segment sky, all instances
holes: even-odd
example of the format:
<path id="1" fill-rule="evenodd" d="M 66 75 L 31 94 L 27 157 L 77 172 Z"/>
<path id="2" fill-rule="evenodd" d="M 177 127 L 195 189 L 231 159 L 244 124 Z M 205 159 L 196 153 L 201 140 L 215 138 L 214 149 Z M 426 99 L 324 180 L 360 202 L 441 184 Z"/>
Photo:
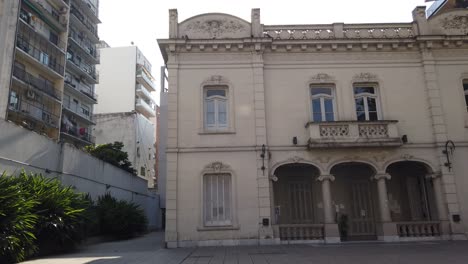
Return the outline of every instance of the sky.
<path id="1" fill-rule="evenodd" d="M 417 6 L 431 5 L 423 0 L 331 0 L 324 1 L 314 0 L 303 1 L 295 0 L 280 1 L 268 0 L 238 0 L 234 1 L 210 0 L 100 0 L 99 17 L 102 22 L 98 27 L 100 39 L 106 41 L 111 47 L 130 46 L 132 41 L 150 61 L 153 66 L 153 74 L 156 79 L 156 83 L 159 87 L 159 69 L 164 63 L 157 44 L 157 39 L 168 38 L 168 28 L 169 14 L 168 10 L 174 8 L 178 9 L 179 22 L 196 15 L 204 13 L 216 12 L 227 13 L 241 18 L 250 21 L 251 8 L 261 8 L 261 23 L 269 25 L 288 24 L 328 24 L 337 22 L 354 23 L 412 22 L 412 10 Z M 156 99 L 160 98 L 156 94 Z"/>

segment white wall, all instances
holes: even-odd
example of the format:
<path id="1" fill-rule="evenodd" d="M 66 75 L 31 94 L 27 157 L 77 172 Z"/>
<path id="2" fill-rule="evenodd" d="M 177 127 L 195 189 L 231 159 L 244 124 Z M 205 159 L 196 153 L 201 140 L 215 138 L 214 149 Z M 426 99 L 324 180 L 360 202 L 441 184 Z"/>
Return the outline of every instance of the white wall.
<path id="1" fill-rule="evenodd" d="M 67 144 L 58 144 L 40 135 L 20 127 L 12 123 L 0 120 L 0 171 L 5 171 L 9 174 L 20 172 L 22 168 L 29 172 L 35 172 L 52 177 L 57 177 L 66 185 L 72 185 L 80 192 L 89 193 L 94 199 L 108 192 L 118 199 L 134 202 L 144 209 L 149 221 L 149 225 L 151 229 L 159 228 L 160 222 L 159 209 L 159 197 L 147 189 L 147 181 L 126 172 L 114 166 L 93 157 Z M 51 172 L 46 173 L 46 169 Z"/>
<path id="2" fill-rule="evenodd" d="M 161 94 L 160 101 L 160 119 L 158 128 L 159 139 L 158 146 L 159 150 L 158 155 L 159 162 L 158 163 L 158 187 L 160 195 L 161 203 L 161 208 L 166 208 L 166 185 L 167 165 L 166 167 L 167 161 L 166 156 L 167 140 L 168 116 L 167 93 L 161 90 L 160 96 Z"/>
<path id="3" fill-rule="evenodd" d="M 99 82 L 96 86 L 96 92 L 98 95 L 98 103 L 94 108 L 95 113 L 106 113 L 129 112 L 135 110 L 135 96 L 136 74 L 136 46 L 132 46 L 128 47 L 108 48 L 100 49 L 100 65 L 96 65 L 100 75 Z"/>

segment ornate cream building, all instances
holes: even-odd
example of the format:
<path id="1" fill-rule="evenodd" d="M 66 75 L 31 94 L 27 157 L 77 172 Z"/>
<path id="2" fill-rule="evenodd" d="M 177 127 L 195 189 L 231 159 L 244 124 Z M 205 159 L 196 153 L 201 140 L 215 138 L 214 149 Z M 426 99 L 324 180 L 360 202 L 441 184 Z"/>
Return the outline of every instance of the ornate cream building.
<path id="1" fill-rule="evenodd" d="M 405 241 L 439 239 L 466 239 L 468 227 L 468 129 L 467 95 L 468 85 L 468 10 L 447 6 L 427 18 L 425 7 L 417 7 L 413 12 L 413 22 L 380 24 L 263 25 L 260 21 L 260 9 L 253 9 L 250 22 L 228 14 L 213 13 L 197 15 L 179 23 L 177 10 L 170 10 L 169 38 L 158 41 L 167 66 L 169 84 L 168 101 L 166 236 L 167 246 L 270 244 L 308 242 L 334 242 L 359 240 Z"/>

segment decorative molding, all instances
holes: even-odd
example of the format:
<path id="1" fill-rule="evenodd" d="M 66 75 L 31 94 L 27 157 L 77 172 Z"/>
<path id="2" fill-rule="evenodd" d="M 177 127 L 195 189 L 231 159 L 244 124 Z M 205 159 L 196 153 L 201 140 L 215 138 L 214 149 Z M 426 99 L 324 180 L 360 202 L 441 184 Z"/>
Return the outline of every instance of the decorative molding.
<path id="1" fill-rule="evenodd" d="M 301 163 L 299 162 L 304 161 L 304 159 L 298 156 L 294 156 L 290 158 L 287 160 L 293 163 Z"/>
<path id="2" fill-rule="evenodd" d="M 239 22 L 231 19 L 223 18 L 212 18 L 205 20 L 196 20 L 190 23 L 185 26 L 185 32 L 196 33 L 194 34 L 203 33 L 208 33 L 210 38 L 220 38 L 224 35 L 229 34 L 237 34 L 240 32 L 244 32 L 248 31 L 247 27 Z"/>
<path id="3" fill-rule="evenodd" d="M 331 83 L 335 82 L 335 78 L 332 76 L 325 73 L 318 73 L 312 77 L 310 81 L 312 84 L 315 83 Z"/>
<path id="4" fill-rule="evenodd" d="M 220 75 L 214 75 L 206 79 L 203 83 L 203 85 L 227 85 L 229 82 L 226 78 Z"/>
<path id="5" fill-rule="evenodd" d="M 374 178 L 372 179 L 379 180 L 383 179 L 385 180 L 389 180 L 391 179 L 391 175 L 387 173 L 380 173 L 382 174 L 377 174 L 371 178 Z"/>
<path id="6" fill-rule="evenodd" d="M 209 164 L 204 167 L 204 171 L 205 173 L 210 172 L 218 173 L 220 172 L 231 171 L 231 167 L 230 166 L 219 161 L 217 161 Z"/>
<path id="7" fill-rule="evenodd" d="M 330 174 L 331 175 L 321 175 L 316 179 L 319 181 L 329 180 L 330 181 L 335 181 L 335 177 L 334 176 Z"/>
<path id="8" fill-rule="evenodd" d="M 440 178 L 442 177 L 442 173 L 441 172 L 437 172 L 435 173 L 430 173 L 426 175 L 426 179 L 433 179 Z"/>
<path id="9" fill-rule="evenodd" d="M 332 158 L 333 157 L 321 155 L 319 156 L 318 156 L 316 160 L 320 162 L 321 163 L 325 164 L 329 163 Z"/>
<path id="10" fill-rule="evenodd" d="M 441 21 L 441 25 L 443 29 L 451 31 L 457 31 L 461 32 L 465 35 L 468 31 L 468 16 L 453 15 L 453 16 L 446 17 L 446 18 Z"/>
<path id="11" fill-rule="evenodd" d="M 377 75 L 371 73 L 365 72 L 366 73 L 361 73 L 357 74 L 353 77 L 353 81 L 356 82 L 378 82 L 378 78 Z"/>
<path id="12" fill-rule="evenodd" d="M 415 157 L 409 154 L 404 154 L 400 157 L 404 160 L 411 160 Z"/>

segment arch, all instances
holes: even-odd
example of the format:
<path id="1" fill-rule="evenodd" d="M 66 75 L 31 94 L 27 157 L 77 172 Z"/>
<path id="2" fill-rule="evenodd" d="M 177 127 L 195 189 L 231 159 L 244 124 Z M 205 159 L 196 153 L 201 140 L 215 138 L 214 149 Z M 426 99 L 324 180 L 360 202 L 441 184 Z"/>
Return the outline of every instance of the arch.
<path id="1" fill-rule="evenodd" d="M 319 165 L 311 161 L 308 161 L 301 158 L 295 157 L 294 157 L 287 160 L 275 163 L 271 168 L 270 171 L 271 176 L 275 175 L 275 172 L 279 167 L 290 164 L 304 164 L 314 166 L 318 171 L 320 175 L 323 173 L 323 168 Z"/>
<path id="2" fill-rule="evenodd" d="M 343 160 L 338 160 L 330 164 L 327 168 L 327 173 L 330 173 L 333 167 L 345 163 L 362 163 L 367 165 L 371 167 L 374 172 L 377 173 L 380 171 L 378 166 L 373 163 L 370 161 L 363 159 L 341 159 Z"/>
<path id="3" fill-rule="evenodd" d="M 406 158 L 402 157 L 404 158 L 395 159 L 387 162 L 383 165 L 383 171 L 386 172 L 387 172 L 389 166 L 396 163 L 403 162 L 414 162 L 419 163 L 425 166 L 428 172 L 429 173 L 433 173 L 437 172 L 437 169 L 435 169 L 435 166 L 430 162 L 426 160 L 417 158 L 409 158 L 411 159 Z"/>

